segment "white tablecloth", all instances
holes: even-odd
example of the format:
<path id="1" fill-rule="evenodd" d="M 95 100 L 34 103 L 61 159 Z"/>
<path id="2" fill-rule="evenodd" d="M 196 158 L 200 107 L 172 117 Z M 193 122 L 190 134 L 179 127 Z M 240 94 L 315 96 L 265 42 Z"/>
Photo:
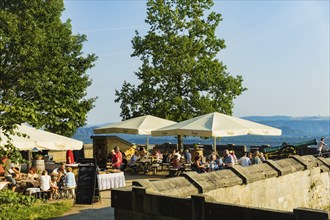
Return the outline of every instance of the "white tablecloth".
<path id="1" fill-rule="evenodd" d="M 119 173 L 101 174 L 97 175 L 98 184 L 99 190 L 105 190 L 115 188 L 124 187 L 125 185 L 125 179 L 124 172 L 121 172 Z"/>
<path id="2" fill-rule="evenodd" d="M 9 182 L 0 182 L 0 190 L 5 189 L 9 186 L 6 186 L 10 183 Z"/>

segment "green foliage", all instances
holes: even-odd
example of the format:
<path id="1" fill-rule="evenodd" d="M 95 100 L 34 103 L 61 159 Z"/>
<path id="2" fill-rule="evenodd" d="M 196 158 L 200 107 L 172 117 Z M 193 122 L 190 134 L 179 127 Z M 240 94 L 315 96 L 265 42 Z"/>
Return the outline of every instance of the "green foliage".
<path id="1" fill-rule="evenodd" d="M 40 200 L 36 200 L 34 197 L 22 195 L 8 190 L 2 190 L 0 193 L 0 216 L 4 217 L 4 216 L 8 219 L 47 219 L 56 217 L 60 216 L 65 212 L 69 210 L 72 206 L 72 201 L 65 201 L 50 203 L 46 203 Z"/>
<path id="2" fill-rule="evenodd" d="M 1 209 L 9 208 L 13 208 L 24 207 L 33 205 L 36 201 L 35 197 L 27 196 L 23 195 L 13 192 L 10 190 L 1 190 L 0 193 L 0 199 Z"/>
<path id="3" fill-rule="evenodd" d="M 72 136 L 77 128 L 85 125 L 87 112 L 94 107 L 95 98 L 85 98 L 87 87 L 91 85 L 91 81 L 86 73 L 88 69 L 92 68 L 97 57 L 93 54 L 84 55 L 82 51 L 83 44 L 86 40 L 86 35 L 72 34 L 70 19 L 62 23 L 60 18 L 64 7 L 63 0 L 2 0 L 0 4 L 0 97 L 0 125 L 1 133 L 8 134 L 13 133 L 13 125 L 27 122 L 32 126 L 67 136 Z"/>
<path id="4" fill-rule="evenodd" d="M 136 30 L 136 35 L 132 41 L 134 51 L 132 56 L 141 58 L 142 65 L 135 74 L 142 83 L 136 86 L 125 81 L 120 92 L 116 90 L 117 102 L 121 103 L 121 115 L 123 119 L 149 114 L 176 121 L 181 121 L 199 115 L 216 111 L 231 115 L 233 106 L 233 100 L 246 89 L 242 85 L 243 80 L 241 76 L 232 76 L 228 73 L 225 65 L 217 59 L 217 55 L 225 46 L 224 40 L 216 38 L 215 31 L 222 18 L 220 14 L 211 11 L 213 0 L 167 0 L 163 1 L 153 0 L 147 0 L 147 16 L 146 21 L 150 26 L 148 33 L 143 38 Z"/>

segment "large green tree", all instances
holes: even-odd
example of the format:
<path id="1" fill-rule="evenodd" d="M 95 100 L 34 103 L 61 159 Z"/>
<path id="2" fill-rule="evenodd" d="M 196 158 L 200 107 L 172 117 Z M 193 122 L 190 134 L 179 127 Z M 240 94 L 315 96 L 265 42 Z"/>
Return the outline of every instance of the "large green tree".
<path id="1" fill-rule="evenodd" d="M 86 36 L 72 33 L 70 21 L 61 22 L 61 15 L 64 8 L 63 0 L 1 0 L 0 5 L 0 125 L 1 132 L 5 135 L 12 133 L 15 125 L 26 122 L 33 126 L 67 136 L 72 136 L 78 127 L 85 125 L 88 111 L 93 108 L 95 98 L 86 98 L 87 87 L 91 85 L 91 80 L 85 72 L 93 66 L 97 56 L 93 54 L 84 55 L 82 51 L 83 44 L 86 40 Z M 0 154 L 17 154 L 17 149 L 7 144 L 8 149 L 0 148 Z"/>
<path id="2" fill-rule="evenodd" d="M 211 11 L 213 0 L 147 0 L 147 14 L 146 23 L 150 25 L 150 29 L 145 36 L 141 36 L 137 30 L 132 42 L 134 51 L 132 56 L 141 58 L 142 65 L 135 74 L 142 83 L 136 86 L 125 81 L 120 92 L 116 90 L 117 102 L 121 102 L 121 115 L 123 119 L 149 114 L 177 121 L 181 121 L 199 115 L 216 111 L 231 115 L 233 107 L 233 100 L 246 89 L 242 85 L 243 80 L 241 76 L 233 76 L 229 74 L 225 65 L 217 59 L 217 54 L 226 47 L 224 40 L 216 37 L 216 29 L 222 19 L 221 14 Z"/>

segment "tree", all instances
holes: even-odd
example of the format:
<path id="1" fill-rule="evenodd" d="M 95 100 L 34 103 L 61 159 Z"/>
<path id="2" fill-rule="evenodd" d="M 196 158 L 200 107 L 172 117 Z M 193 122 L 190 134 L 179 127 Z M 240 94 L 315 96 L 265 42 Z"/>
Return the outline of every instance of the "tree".
<path id="1" fill-rule="evenodd" d="M 86 40 L 86 35 L 72 34 L 70 20 L 62 22 L 60 18 L 64 7 L 63 0 L 3 0 L 0 4 L 0 92 L 0 128 L 2 133 L 7 136 L 14 131 L 15 125 L 27 122 L 32 126 L 67 136 L 72 136 L 77 128 L 85 125 L 87 114 L 94 106 L 95 98 L 85 98 L 87 87 L 92 84 L 86 71 L 94 66 L 94 62 L 98 58 L 93 54 L 84 56 L 82 52 L 83 44 Z M 2 148 L 0 154 L 14 154 L 15 148 L 11 147 L 9 151 Z"/>
<path id="2" fill-rule="evenodd" d="M 242 86 L 243 80 L 241 76 L 230 76 L 225 65 L 216 58 L 217 54 L 226 47 L 223 39 L 218 39 L 215 33 L 217 26 L 222 19 L 221 14 L 210 11 L 213 4 L 213 0 L 147 0 L 147 17 L 146 22 L 151 26 L 148 32 L 143 38 L 137 30 L 132 42 L 134 51 L 131 56 L 140 58 L 142 65 L 135 74 L 142 83 L 136 86 L 125 81 L 120 92 L 116 90 L 117 102 L 121 102 L 121 115 L 123 119 L 149 114 L 176 121 L 181 121 L 199 115 L 216 111 L 231 115 L 233 106 L 233 100 L 247 89 Z"/>

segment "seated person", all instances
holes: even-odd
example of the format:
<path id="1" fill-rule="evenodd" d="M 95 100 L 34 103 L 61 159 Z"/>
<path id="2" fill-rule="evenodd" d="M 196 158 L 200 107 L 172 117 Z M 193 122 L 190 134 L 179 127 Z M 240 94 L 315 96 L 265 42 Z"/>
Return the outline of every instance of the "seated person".
<path id="1" fill-rule="evenodd" d="M 191 167 L 192 169 L 193 170 L 197 172 L 198 173 L 202 173 L 206 172 L 205 165 L 201 163 L 201 158 L 202 160 L 201 156 L 197 156 L 196 155 L 195 160 Z"/>
<path id="2" fill-rule="evenodd" d="M 57 182 L 57 178 L 56 176 L 52 176 L 51 178 L 50 185 L 51 195 L 58 195 L 58 189 Z"/>
<path id="3" fill-rule="evenodd" d="M 215 171 L 219 169 L 219 166 L 217 162 L 217 158 L 215 154 L 211 154 L 210 157 L 209 166 L 209 170 L 211 171 Z"/>
<path id="4" fill-rule="evenodd" d="M 223 162 L 222 167 L 225 168 L 231 167 L 234 166 L 234 160 L 232 156 L 230 155 L 229 150 L 228 151 L 227 149 L 223 151 Z"/>
<path id="5" fill-rule="evenodd" d="M 177 158 L 179 158 L 178 155 L 174 155 L 174 157 L 172 161 L 173 165 L 173 169 L 174 168 L 180 169 L 182 166 L 182 164 L 181 164 L 179 159 Z"/>
<path id="6" fill-rule="evenodd" d="M 40 189 L 44 191 L 46 191 L 50 189 L 50 185 L 51 177 L 49 176 L 47 171 L 45 170 L 43 171 L 42 172 L 42 173 L 40 177 Z"/>
<path id="7" fill-rule="evenodd" d="M 136 162 L 138 161 L 139 157 L 139 152 L 137 151 L 135 151 L 133 155 L 131 157 L 129 163 L 129 167 L 132 168 L 136 168 L 137 166 Z"/>
<path id="8" fill-rule="evenodd" d="M 66 164 L 62 163 L 61 162 L 60 167 L 56 168 L 52 171 L 52 175 L 58 176 L 62 173 L 66 174 L 65 165 Z"/>
<path id="9" fill-rule="evenodd" d="M 67 168 L 67 173 L 65 178 L 65 182 L 66 188 L 75 188 L 76 186 L 75 176 L 73 172 L 72 173 L 72 168 L 70 167 Z"/>
<path id="10" fill-rule="evenodd" d="M 27 176 L 27 180 L 35 180 L 39 179 L 39 174 L 38 176 L 37 171 L 35 167 L 31 167 L 28 172 Z"/>
<path id="11" fill-rule="evenodd" d="M 59 189 L 64 189 L 65 179 L 66 174 L 65 165 L 62 163 L 60 167 L 53 170 L 52 175 L 57 177 L 57 184 Z"/>
<path id="12" fill-rule="evenodd" d="M 65 189 L 74 189 L 76 188 L 76 184 L 74 172 L 73 174 L 72 169 L 73 168 L 69 167 L 67 169 L 67 173 L 65 177 Z M 73 190 L 72 191 L 72 196 L 76 195 L 75 194 L 75 191 Z"/>
<path id="13" fill-rule="evenodd" d="M 155 147 L 154 146 L 152 156 L 156 159 L 157 163 L 162 163 L 163 156 L 162 155 L 160 151 Z"/>
<path id="14" fill-rule="evenodd" d="M 35 167 L 30 167 L 30 168 L 27 175 L 26 180 L 20 182 L 20 186 L 21 192 L 25 192 L 26 189 L 32 187 L 38 186 L 39 184 L 39 175 L 38 175 Z"/>
<path id="15" fill-rule="evenodd" d="M 15 169 L 15 165 L 9 162 L 11 161 L 7 160 L 8 161 L 6 165 L 5 171 L 4 175 L 5 173 L 5 179 L 9 182 L 11 183 L 11 187 L 13 192 L 15 192 L 17 184 L 17 183 L 16 179 L 17 181 L 19 177 L 19 172 Z"/>
<path id="16" fill-rule="evenodd" d="M 178 170 L 174 172 L 170 170 L 169 176 L 173 177 L 174 176 L 179 176 L 183 173 L 184 169 L 182 166 L 182 164 L 180 162 L 178 155 L 174 155 L 174 157 L 172 161 L 173 165 L 173 168 L 178 169 Z"/>
<path id="17" fill-rule="evenodd" d="M 185 162 L 188 163 L 192 163 L 192 159 L 191 161 L 192 157 L 192 156 L 190 152 L 189 153 L 189 148 L 188 150 L 187 148 L 183 154 L 184 159 L 185 157 Z"/>

